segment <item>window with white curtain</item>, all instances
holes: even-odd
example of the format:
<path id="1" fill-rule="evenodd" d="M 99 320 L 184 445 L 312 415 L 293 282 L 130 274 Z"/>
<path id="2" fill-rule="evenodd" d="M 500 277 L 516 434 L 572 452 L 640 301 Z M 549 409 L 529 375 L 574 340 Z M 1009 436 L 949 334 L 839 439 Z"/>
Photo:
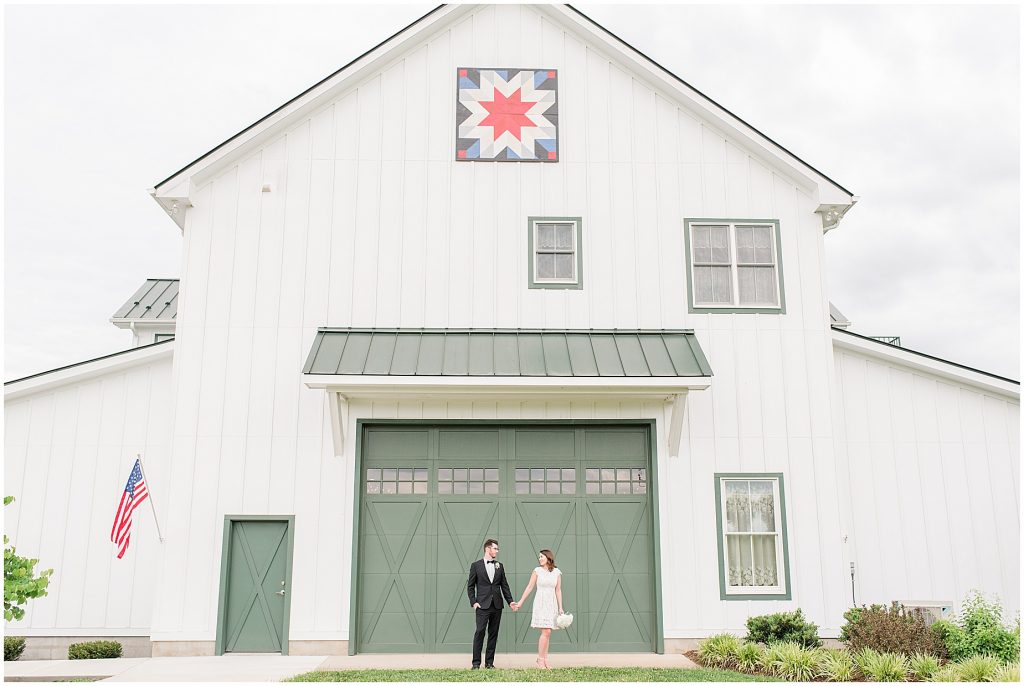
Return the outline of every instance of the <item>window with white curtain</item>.
<path id="1" fill-rule="evenodd" d="M 741 475 L 716 475 L 719 534 L 719 560 L 721 568 L 723 598 L 730 596 L 775 596 L 788 595 L 788 576 L 783 505 L 782 475 Z"/>
<path id="2" fill-rule="evenodd" d="M 712 312 L 716 310 L 734 312 L 740 311 L 783 312 L 784 308 L 780 274 L 781 270 L 779 225 L 778 221 L 686 220 L 686 228 L 691 311 Z"/>

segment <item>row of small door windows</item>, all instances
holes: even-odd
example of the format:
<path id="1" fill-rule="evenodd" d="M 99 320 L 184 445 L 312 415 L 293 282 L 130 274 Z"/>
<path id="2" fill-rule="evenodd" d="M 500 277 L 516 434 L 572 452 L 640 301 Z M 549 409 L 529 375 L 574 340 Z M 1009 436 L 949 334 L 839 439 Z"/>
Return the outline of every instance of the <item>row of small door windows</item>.
<path id="1" fill-rule="evenodd" d="M 647 476 L 645 468 L 620 467 L 597 467 L 583 469 L 584 492 L 589 495 L 620 495 L 647 494 Z M 577 470 L 573 468 L 534 468 L 514 468 L 514 492 L 518 495 L 571 495 L 577 493 Z M 470 495 L 499 494 L 500 470 L 496 468 L 452 468 L 437 468 L 436 477 L 436 494 Z M 365 474 L 366 494 L 375 495 L 428 494 L 428 468 L 367 468 Z"/>
<path id="2" fill-rule="evenodd" d="M 689 303 L 691 309 L 714 311 L 718 309 L 753 309 L 782 310 L 781 265 L 779 223 L 774 220 L 685 220 L 684 227 L 686 244 Z M 536 218 L 530 218 L 530 288 L 556 288 L 583 289 L 582 269 L 583 261 L 582 218 Z"/>

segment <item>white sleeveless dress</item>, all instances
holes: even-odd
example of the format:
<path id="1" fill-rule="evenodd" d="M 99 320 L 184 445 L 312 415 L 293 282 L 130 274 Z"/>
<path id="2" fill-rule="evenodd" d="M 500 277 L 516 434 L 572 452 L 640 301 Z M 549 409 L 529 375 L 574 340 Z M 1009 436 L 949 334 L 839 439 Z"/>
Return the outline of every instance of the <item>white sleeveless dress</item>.
<path id="1" fill-rule="evenodd" d="M 536 591 L 533 604 L 531 627 L 536 628 L 546 628 L 557 629 L 555 620 L 558 615 L 558 605 L 555 590 L 558 578 L 561 574 L 561 570 L 557 568 L 551 571 L 539 566 L 534 571 L 537 576 Z"/>

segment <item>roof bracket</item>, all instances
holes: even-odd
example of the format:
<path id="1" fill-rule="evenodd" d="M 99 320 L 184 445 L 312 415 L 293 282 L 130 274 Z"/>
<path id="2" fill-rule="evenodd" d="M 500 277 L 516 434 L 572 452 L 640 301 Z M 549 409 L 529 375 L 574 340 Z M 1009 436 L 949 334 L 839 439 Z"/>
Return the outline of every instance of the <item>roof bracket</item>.
<path id="1" fill-rule="evenodd" d="M 329 393 L 325 394 L 329 407 L 331 419 L 333 444 L 335 456 L 340 459 L 344 457 L 344 446 L 345 430 L 347 426 L 349 413 L 349 405 L 347 396 L 340 393 Z"/>
<path id="2" fill-rule="evenodd" d="M 678 457 L 680 453 L 680 449 L 682 426 L 686 405 L 687 393 L 679 393 L 669 396 L 666 400 L 670 405 L 669 409 L 670 413 L 668 438 L 669 450 L 670 457 Z"/>

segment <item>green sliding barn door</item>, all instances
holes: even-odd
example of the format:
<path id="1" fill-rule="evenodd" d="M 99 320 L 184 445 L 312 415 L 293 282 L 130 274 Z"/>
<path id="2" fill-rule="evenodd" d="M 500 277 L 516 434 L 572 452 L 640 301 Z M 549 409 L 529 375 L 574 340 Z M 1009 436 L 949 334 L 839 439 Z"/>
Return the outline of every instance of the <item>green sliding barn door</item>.
<path id="1" fill-rule="evenodd" d="M 357 652 L 470 652 L 475 621 L 465 593 L 469 563 L 482 557 L 482 543 L 488 536 L 500 539 L 500 559 L 517 600 L 528 581 L 540 549 L 551 548 L 563 573 L 563 606 L 576 616 L 572 628 L 552 633 L 552 651 L 585 652 L 655 651 L 654 564 L 650 494 L 648 488 L 650 453 L 647 427 L 518 427 L 396 426 L 366 426 L 362 437 L 355 639 Z M 519 612 L 504 611 L 499 652 L 535 652 L 538 632 L 530 627 L 532 600 Z"/>

